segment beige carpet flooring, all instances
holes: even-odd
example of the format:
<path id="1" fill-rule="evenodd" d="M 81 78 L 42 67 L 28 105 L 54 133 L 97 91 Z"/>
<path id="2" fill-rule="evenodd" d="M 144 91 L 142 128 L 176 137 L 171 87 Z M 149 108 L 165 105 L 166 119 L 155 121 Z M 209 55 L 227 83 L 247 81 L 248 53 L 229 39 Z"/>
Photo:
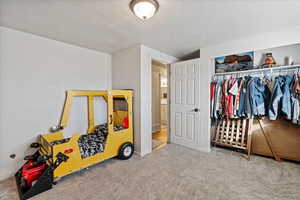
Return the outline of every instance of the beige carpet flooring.
<path id="1" fill-rule="evenodd" d="M 158 140 L 152 139 L 152 149 L 156 149 L 158 147 L 163 144 L 165 144 L 165 142 Z"/>
<path id="2" fill-rule="evenodd" d="M 135 156 L 131 160 L 123 161 L 112 159 L 104 162 L 90 168 L 64 178 L 59 181 L 52 190 L 43 193 L 31 199 L 34 200 L 115 200 L 119 199 L 142 200 L 211 200 L 300 200 L 300 164 L 285 162 L 279 163 L 271 159 L 255 156 L 253 156 L 250 162 L 241 157 L 239 153 L 229 151 L 221 149 L 216 149 L 209 153 L 203 153 L 195 151 L 179 146 L 171 144 L 142 158 Z M 0 200 L 11 200 L 18 199 L 14 179 L 12 178 L 0 183 Z"/>

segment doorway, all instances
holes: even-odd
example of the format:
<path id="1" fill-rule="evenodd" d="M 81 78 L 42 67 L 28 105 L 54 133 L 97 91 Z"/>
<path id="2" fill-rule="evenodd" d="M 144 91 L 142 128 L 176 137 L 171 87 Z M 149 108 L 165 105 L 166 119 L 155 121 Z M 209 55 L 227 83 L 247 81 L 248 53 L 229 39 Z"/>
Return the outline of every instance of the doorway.
<path id="1" fill-rule="evenodd" d="M 169 94 L 168 83 L 168 66 L 159 62 L 160 61 L 152 60 L 152 101 L 151 105 L 152 113 L 152 150 L 157 150 L 167 145 L 168 139 L 168 134 L 169 114 L 169 103 L 168 99 Z"/>

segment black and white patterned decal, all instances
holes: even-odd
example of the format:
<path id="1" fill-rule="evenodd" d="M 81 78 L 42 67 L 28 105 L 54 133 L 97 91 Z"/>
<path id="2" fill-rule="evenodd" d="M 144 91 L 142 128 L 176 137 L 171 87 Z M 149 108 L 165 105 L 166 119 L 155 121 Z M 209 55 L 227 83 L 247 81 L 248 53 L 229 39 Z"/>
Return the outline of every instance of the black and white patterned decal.
<path id="1" fill-rule="evenodd" d="M 81 155 L 82 158 L 86 158 L 92 156 L 96 154 L 104 151 L 106 143 L 106 139 L 108 134 L 108 128 L 107 123 L 104 124 L 96 126 L 94 132 L 90 134 L 85 134 L 81 136 L 78 140 L 78 143 Z M 51 145 L 55 145 L 64 143 L 69 141 L 70 139 L 71 138 L 66 138 L 66 139 L 54 141 L 50 143 Z M 119 131 L 124 129 L 123 126 L 115 126 L 113 131 Z"/>

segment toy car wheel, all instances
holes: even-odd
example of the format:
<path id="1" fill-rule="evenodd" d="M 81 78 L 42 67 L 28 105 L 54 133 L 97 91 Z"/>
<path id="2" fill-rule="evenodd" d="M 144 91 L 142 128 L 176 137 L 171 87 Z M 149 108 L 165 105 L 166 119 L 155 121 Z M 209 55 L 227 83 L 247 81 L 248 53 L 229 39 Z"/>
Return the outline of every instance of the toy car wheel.
<path id="1" fill-rule="evenodd" d="M 128 142 L 126 143 L 124 143 L 121 147 L 119 151 L 119 153 L 118 158 L 122 160 L 126 160 L 130 158 L 133 155 L 134 151 L 134 147 L 132 143 Z"/>

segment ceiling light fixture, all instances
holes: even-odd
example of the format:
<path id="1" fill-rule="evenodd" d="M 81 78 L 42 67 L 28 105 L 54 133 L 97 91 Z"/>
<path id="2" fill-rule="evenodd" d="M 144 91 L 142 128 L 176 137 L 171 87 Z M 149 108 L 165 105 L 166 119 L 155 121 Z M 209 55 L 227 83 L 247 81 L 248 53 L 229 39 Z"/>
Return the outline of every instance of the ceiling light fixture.
<path id="1" fill-rule="evenodd" d="M 155 0 L 132 0 L 130 3 L 130 8 L 134 14 L 138 17 L 143 20 L 146 20 L 154 16 L 154 15 L 157 11 L 159 7 L 159 3 Z"/>

